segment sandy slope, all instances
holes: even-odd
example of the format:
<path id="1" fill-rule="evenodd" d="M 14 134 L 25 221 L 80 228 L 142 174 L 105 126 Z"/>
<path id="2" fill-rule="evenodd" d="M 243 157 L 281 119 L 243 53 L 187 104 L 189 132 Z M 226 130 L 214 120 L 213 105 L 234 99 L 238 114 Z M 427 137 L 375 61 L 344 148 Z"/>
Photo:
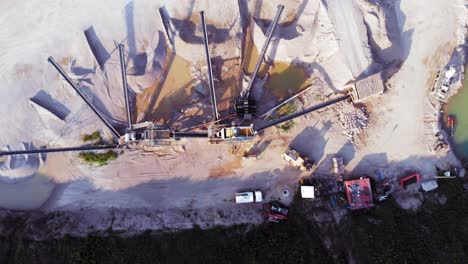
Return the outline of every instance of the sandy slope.
<path id="1" fill-rule="evenodd" d="M 419 156 L 431 155 L 427 150 L 427 138 L 422 135 L 428 134 L 422 121 L 425 115 L 430 115 L 434 113 L 426 98 L 431 71 L 443 67 L 448 61 L 452 51 L 461 40 L 458 29 L 459 22 L 456 13 L 461 9 L 460 2 L 454 1 L 449 4 L 442 1 L 434 1 L 430 6 L 423 3 L 408 2 L 410 3 L 401 2 L 401 14 L 397 23 L 402 26 L 402 32 L 412 31 L 412 34 L 402 33 L 401 46 L 403 50 L 399 52 L 409 54 L 401 69 L 391 81 L 392 89 L 384 101 L 386 106 L 375 106 L 376 110 L 380 108 L 384 112 L 388 113 L 385 120 L 378 120 L 379 125 L 371 129 L 368 133 L 378 133 L 380 137 L 373 137 L 373 147 L 368 149 L 369 153 L 375 152 L 379 149 L 386 152 L 390 160 L 402 160 L 414 155 Z M 425 58 L 439 57 L 436 64 L 428 65 L 424 63 Z M 445 25 L 443 30 L 434 30 L 441 24 Z M 439 16 L 442 12 L 447 15 Z"/>
<path id="2" fill-rule="evenodd" d="M 372 61 L 370 50 L 367 44 L 367 37 L 365 28 L 363 24 L 362 15 L 359 9 L 355 7 L 355 2 L 351 0 L 345 0 L 343 1 L 328 1 L 327 5 L 327 9 L 331 17 L 334 24 L 339 45 L 344 54 L 346 63 L 355 78 L 364 73 L 364 75 L 370 71 L 369 67 Z"/>

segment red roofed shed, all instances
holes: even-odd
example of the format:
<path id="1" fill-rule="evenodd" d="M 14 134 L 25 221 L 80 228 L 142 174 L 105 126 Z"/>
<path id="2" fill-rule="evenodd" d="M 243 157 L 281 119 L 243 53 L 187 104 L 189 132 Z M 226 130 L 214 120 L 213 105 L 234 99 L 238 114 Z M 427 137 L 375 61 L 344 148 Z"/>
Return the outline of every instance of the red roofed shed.
<path id="1" fill-rule="evenodd" d="M 349 207 L 354 210 L 357 209 L 369 207 L 373 206 L 372 192 L 371 187 L 370 181 L 367 177 L 355 180 L 349 180 L 344 182 L 346 190 L 347 198 L 349 203 Z"/>

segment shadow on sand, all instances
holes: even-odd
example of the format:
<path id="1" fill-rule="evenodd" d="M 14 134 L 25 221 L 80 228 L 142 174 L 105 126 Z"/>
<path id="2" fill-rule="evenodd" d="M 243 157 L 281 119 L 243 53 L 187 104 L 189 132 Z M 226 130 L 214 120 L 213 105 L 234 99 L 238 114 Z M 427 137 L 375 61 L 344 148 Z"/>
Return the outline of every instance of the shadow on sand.
<path id="1" fill-rule="evenodd" d="M 110 54 L 103 45 L 100 39 L 97 35 L 95 31 L 93 26 L 91 26 L 85 30 L 84 33 L 89 46 L 92 52 L 101 68 L 102 69 L 104 69 L 104 66 L 106 62 L 110 59 Z"/>
<path id="2" fill-rule="evenodd" d="M 324 152 L 326 144 L 328 143 L 328 139 L 325 139 L 325 134 L 330 130 L 331 126 L 331 122 L 326 122 L 320 130 L 314 127 L 307 127 L 290 142 L 289 147 L 297 151 L 306 155 L 316 162 L 320 161 L 324 156 Z"/>
<path id="3" fill-rule="evenodd" d="M 359 75 L 357 79 L 364 78 L 377 72 L 383 70 L 383 79 L 386 80 L 390 79 L 391 77 L 408 58 L 412 42 L 412 38 L 414 33 L 414 28 L 403 32 L 403 26 L 405 23 L 406 17 L 401 8 L 401 0 L 398 0 L 392 5 L 381 3 L 375 0 L 370 1 L 370 3 L 379 7 L 384 12 L 386 29 L 391 45 L 390 47 L 382 49 L 376 42 L 370 26 L 364 18 L 363 22 L 367 30 L 367 35 L 373 59 L 373 63 L 361 74 Z"/>

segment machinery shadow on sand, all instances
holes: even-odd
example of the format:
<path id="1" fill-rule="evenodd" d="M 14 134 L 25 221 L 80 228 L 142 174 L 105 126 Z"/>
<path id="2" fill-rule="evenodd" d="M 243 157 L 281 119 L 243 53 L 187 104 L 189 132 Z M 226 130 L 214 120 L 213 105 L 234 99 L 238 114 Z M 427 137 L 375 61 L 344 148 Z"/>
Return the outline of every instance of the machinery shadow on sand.
<path id="1" fill-rule="evenodd" d="M 93 26 L 89 26 L 84 32 L 87 41 L 89 46 L 101 69 L 104 69 L 104 66 L 106 62 L 110 59 L 110 54 L 103 45 L 95 30 Z"/>
<path id="2" fill-rule="evenodd" d="M 307 127 L 293 139 L 289 145 L 289 147 L 299 152 L 304 154 L 309 157 L 316 162 L 319 162 L 324 156 L 324 151 L 329 139 L 325 138 L 326 133 L 330 130 L 332 125 L 331 122 L 326 122 L 320 130 L 316 128 L 311 126 Z"/>

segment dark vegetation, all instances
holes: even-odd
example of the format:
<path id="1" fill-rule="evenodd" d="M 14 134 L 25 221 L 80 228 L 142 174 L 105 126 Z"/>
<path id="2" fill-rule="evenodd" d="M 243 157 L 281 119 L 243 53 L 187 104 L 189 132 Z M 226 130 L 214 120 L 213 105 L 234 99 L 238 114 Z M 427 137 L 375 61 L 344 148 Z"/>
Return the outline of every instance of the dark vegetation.
<path id="1" fill-rule="evenodd" d="M 99 131 L 96 131 L 91 134 L 85 134 L 83 137 L 83 142 L 97 142 L 99 143 L 103 141 L 103 139 Z"/>
<path id="2" fill-rule="evenodd" d="M 79 153 L 78 157 L 83 160 L 89 163 L 101 165 L 101 166 L 107 164 L 110 160 L 115 160 L 118 156 L 117 152 L 111 150 L 102 153 L 98 152 L 83 152 Z"/>
<path id="3" fill-rule="evenodd" d="M 1 244 L 0 253 L 5 252 L 0 257 L 0 263 L 64 263 L 217 263 L 328 263 L 332 261 L 328 253 L 323 247 L 316 234 L 317 226 L 302 218 L 296 208 L 291 208 L 290 215 L 295 216 L 291 221 L 280 224 L 267 224 L 256 227 L 245 225 L 234 226 L 229 228 L 216 228 L 205 230 L 198 228 L 171 233 L 159 233 L 155 234 L 149 231 L 141 235 L 124 239 L 111 231 L 108 236 L 89 236 L 85 238 L 67 237 L 60 239 L 39 242 L 21 239 L 17 237 L 0 239 Z"/>
<path id="4" fill-rule="evenodd" d="M 440 188 L 437 193 L 427 194 L 426 201 L 418 212 L 403 211 L 391 200 L 379 205 L 372 209 L 350 213 L 340 224 L 331 223 L 334 227 L 336 233 L 324 232 L 328 227 L 320 226 L 309 217 L 318 209 L 311 209 L 305 201 L 299 199 L 290 210 L 290 221 L 278 224 L 266 224 L 256 227 L 243 225 L 226 228 L 216 228 L 207 230 L 195 229 L 171 233 L 154 233 L 149 231 L 144 234 L 128 238 L 120 237 L 110 230 L 107 236 L 90 236 L 83 238 L 70 237 L 45 241 L 33 241 L 22 238 L 26 231 L 20 225 L 21 221 L 10 219 L 12 229 L 16 230 L 11 236 L 0 235 L 0 263 L 270 263 L 347 263 L 351 258 L 357 263 L 468 263 L 468 194 L 463 188 L 463 181 L 459 179 L 439 181 Z M 441 206 L 437 201 L 437 195 L 444 195 L 448 200 Z M 325 240 L 331 241 L 331 250 L 327 250 L 323 245 Z M 5 231 L 5 220 L 1 221 Z"/>
<path id="5" fill-rule="evenodd" d="M 439 192 L 429 194 L 421 209 L 416 212 L 400 210 L 392 199 L 370 211 L 353 214 L 349 222 L 349 232 L 351 232 L 353 251 L 356 258 L 367 263 L 468 263 L 468 194 L 463 187 L 463 181 L 459 179 L 445 179 L 439 181 Z M 436 202 L 439 193 L 447 197 L 447 201 L 443 206 Z"/>
<path id="6" fill-rule="evenodd" d="M 286 103 L 286 104 L 280 107 L 277 112 L 275 119 L 285 116 L 295 113 L 296 109 L 296 105 L 293 103 Z M 287 121 L 277 125 L 276 127 L 280 129 L 283 132 L 287 132 L 292 128 L 293 128 L 295 124 L 293 120 L 289 120 Z"/>

